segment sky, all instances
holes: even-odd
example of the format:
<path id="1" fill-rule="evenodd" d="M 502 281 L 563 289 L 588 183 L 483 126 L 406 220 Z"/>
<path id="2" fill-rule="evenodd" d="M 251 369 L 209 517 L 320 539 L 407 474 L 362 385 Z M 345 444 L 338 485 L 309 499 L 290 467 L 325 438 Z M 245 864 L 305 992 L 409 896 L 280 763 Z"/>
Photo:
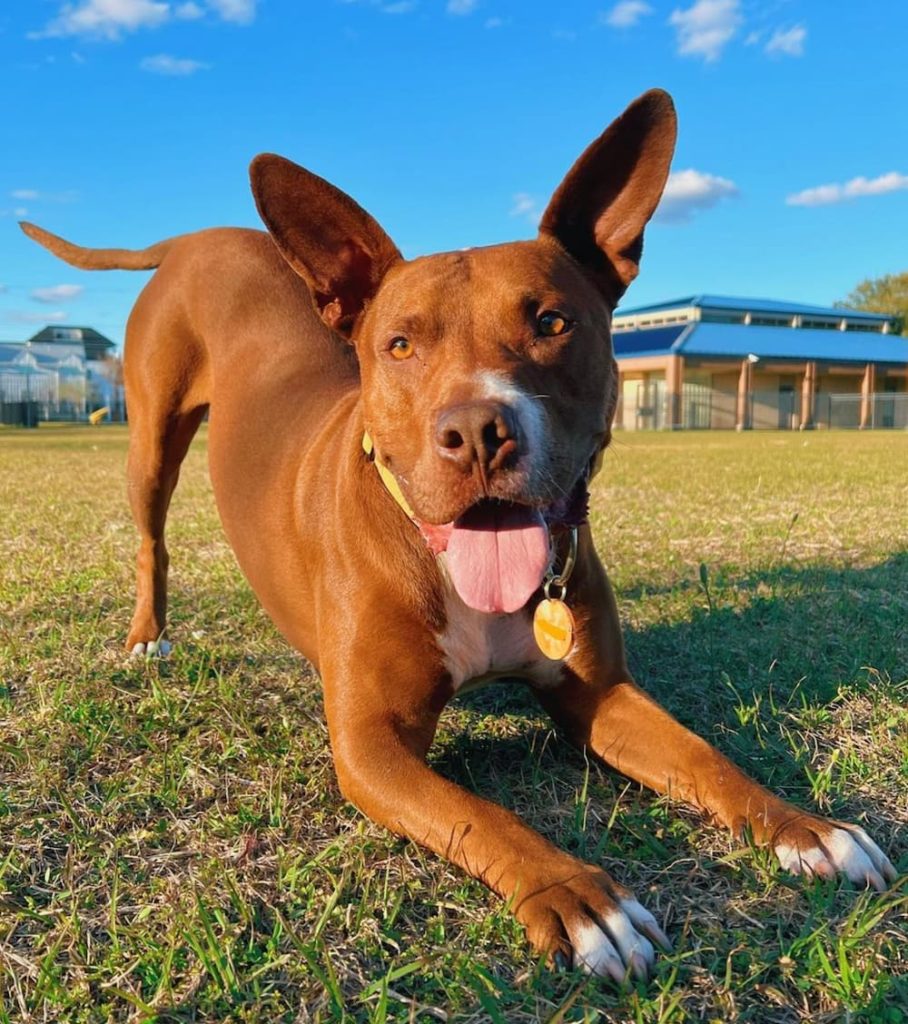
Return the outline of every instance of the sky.
<path id="1" fill-rule="evenodd" d="M 407 257 L 532 236 L 548 198 L 577 156 L 633 98 L 654 85 L 669 90 L 679 111 L 679 142 L 666 195 L 648 232 L 640 276 L 625 296 L 622 308 L 698 293 L 772 297 L 825 305 L 844 297 L 862 278 L 908 270 L 908 84 L 904 64 L 908 6 L 905 0 L 624 0 L 617 2 L 503 0 L 8 0 L 0 6 L 0 94 L 6 97 L 0 167 L 0 340 L 23 340 L 49 322 L 92 326 L 121 344 L 129 310 L 148 274 L 76 271 L 22 236 L 15 223 L 24 217 L 83 245 L 141 247 L 172 235 L 219 225 L 260 226 L 248 186 L 247 164 L 258 151 L 280 152 L 343 188 L 379 220 Z"/>

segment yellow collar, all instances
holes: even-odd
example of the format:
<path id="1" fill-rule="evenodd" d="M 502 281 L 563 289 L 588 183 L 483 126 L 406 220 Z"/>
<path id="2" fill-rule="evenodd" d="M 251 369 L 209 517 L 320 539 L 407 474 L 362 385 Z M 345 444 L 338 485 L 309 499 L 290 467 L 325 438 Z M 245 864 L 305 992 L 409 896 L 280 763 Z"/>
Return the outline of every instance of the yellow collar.
<path id="1" fill-rule="evenodd" d="M 369 433 L 365 431 L 363 435 L 362 446 L 366 455 L 372 458 L 380 478 L 387 490 L 398 505 L 411 520 L 416 520 L 415 514 L 405 498 L 397 480 L 388 468 L 376 457 L 374 443 Z"/>

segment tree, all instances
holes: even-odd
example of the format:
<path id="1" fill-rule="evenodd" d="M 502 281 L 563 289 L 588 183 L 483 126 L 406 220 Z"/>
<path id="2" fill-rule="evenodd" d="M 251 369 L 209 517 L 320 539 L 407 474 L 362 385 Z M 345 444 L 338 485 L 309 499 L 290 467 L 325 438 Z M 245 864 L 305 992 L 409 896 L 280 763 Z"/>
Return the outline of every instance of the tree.
<path id="1" fill-rule="evenodd" d="M 908 335 L 908 271 L 896 274 L 889 274 L 873 279 L 866 279 L 859 283 L 845 299 L 834 304 L 838 307 L 848 307 L 865 311 L 890 313 L 897 317 L 897 330 L 904 335 Z"/>

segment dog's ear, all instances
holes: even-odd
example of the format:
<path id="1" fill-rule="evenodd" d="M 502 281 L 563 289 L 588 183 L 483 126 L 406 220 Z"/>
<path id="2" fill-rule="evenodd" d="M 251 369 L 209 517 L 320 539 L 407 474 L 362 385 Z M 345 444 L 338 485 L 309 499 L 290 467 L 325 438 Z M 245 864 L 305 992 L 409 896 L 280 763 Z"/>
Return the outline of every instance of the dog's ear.
<path id="1" fill-rule="evenodd" d="M 676 139 L 677 125 L 673 102 L 667 92 L 652 89 L 637 99 L 581 155 L 554 194 L 540 222 L 540 233 L 552 236 L 590 272 L 616 301 L 637 275 L 642 252 L 644 227 L 654 212 L 665 187 Z"/>
<path id="2" fill-rule="evenodd" d="M 376 292 L 385 273 L 392 264 L 402 259 L 399 251 L 377 222 L 350 197 L 321 178 L 288 160 L 273 154 L 261 154 L 252 161 L 250 168 L 251 187 L 259 213 L 280 251 L 293 269 L 307 282 L 321 316 L 329 326 L 348 336 L 356 317 Z"/>

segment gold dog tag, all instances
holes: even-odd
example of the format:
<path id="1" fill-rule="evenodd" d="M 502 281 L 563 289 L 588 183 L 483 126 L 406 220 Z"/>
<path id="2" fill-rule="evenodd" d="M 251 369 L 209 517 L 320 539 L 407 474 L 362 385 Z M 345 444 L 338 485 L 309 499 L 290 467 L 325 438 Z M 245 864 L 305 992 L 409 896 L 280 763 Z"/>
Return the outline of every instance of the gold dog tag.
<path id="1" fill-rule="evenodd" d="M 541 652 L 550 660 L 562 660 L 572 649 L 574 637 L 574 620 L 569 608 L 564 601 L 545 597 L 537 606 L 534 614 L 533 625 L 534 637 Z"/>

